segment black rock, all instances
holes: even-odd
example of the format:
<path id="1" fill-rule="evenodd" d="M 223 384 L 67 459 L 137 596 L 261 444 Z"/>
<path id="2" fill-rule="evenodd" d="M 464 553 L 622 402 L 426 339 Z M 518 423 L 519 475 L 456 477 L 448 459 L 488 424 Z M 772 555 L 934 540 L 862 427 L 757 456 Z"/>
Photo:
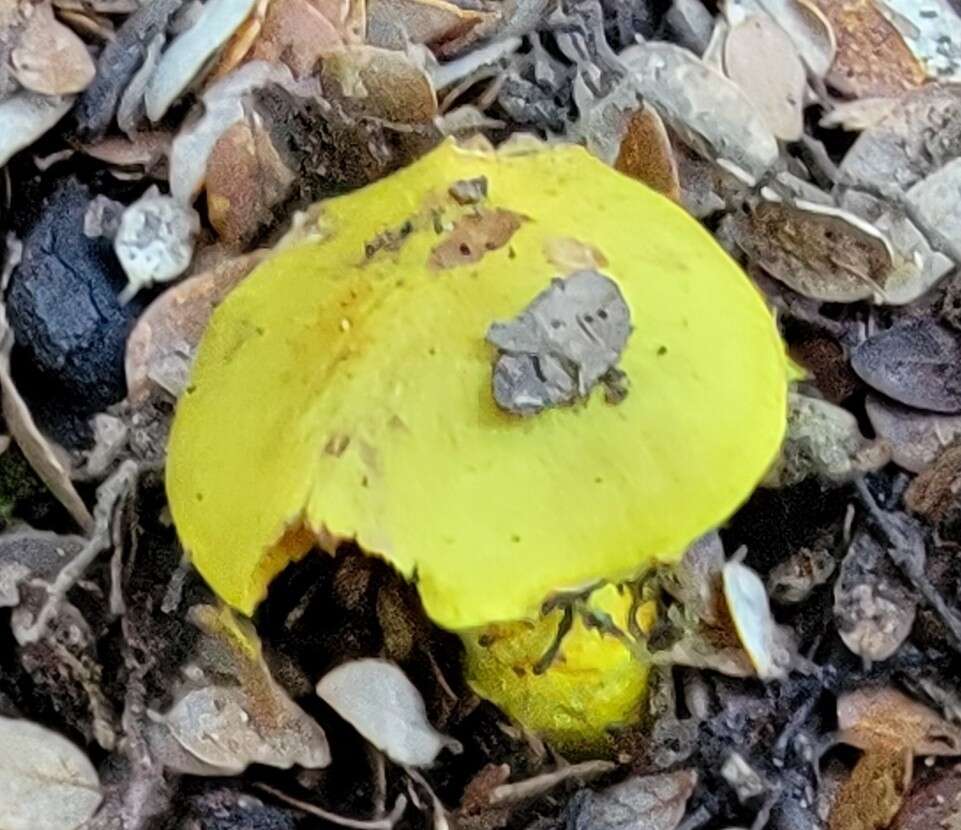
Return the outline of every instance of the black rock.
<path id="1" fill-rule="evenodd" d="M 108 240 L 87 238 L 83 232 L 83 218 L 92 195 L 87 187 L 70 178 L 47 199 L 24 239 L 23 259 L 13 273 L 6 299 L 8 314 L 17 345 L 13 370 L 41 426 L 63 443 L 74 446 L 89 439 L 87 418 L 125 396 L 124 359 L 126 337 L 141 307 L 136 301 L 123 307 L 117 298 L 127 281 Z"/>

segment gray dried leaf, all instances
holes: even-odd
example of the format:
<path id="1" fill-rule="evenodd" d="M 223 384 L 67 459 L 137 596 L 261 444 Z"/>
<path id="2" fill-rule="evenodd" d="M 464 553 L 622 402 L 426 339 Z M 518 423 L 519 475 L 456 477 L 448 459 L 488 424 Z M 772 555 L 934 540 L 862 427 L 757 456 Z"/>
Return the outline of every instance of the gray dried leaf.
<path id="1" fill-rule="evenodd" d="M 724 161 L 745 172 L 749 178 L 758 179 L 775 163 L 779 154 L 777 141 L 757 107 L 738 86 L 685 49 L 665 42 L 648 42 L 627 48 L 621 54 L 621 61 L 631 70 L 632 78 L 644 100 L 657 109 L 668 125 L 709 159 Z"/>
<path id="2" fill-rule="evenodd" d="M 26 25 L 21 34 L 19 43 L 12 51 L 10 60 L 14 76 L 25 89 L 45 95 L 54 96 L 73 94 L 83 91 L 94 79 L 96 69 L 84 43 L 75 33 L 56 19 L 51 4 L 48 0 L 34 5 L 25 4 L 20 7 L 28 10 Z"/>
<path id="3" fill-rule="evenodd" d="M 85 754 L 75 745 L 57 733 L 29 721 L 0 717 L 0 744 L 3 748 L 0 758 L 0 813 L 4 830 L 78 830 L 94 814 L 102 799 L 100 784 L 96 771 Z"/>
<path id="4" fill-rule="evenodd" d="M 868 661 L 883 661 L 892 656 L 911 633 L 916 613 L 916 600 L 900 581 L 894 568 L 883 548 L 867 533 L 859 532 L 855 536 L 842 563 L 834 589 L 834 613 L 841 639 L 851 651 Z"/>
<path id="5" fill-rule="evenodd" d="M 70 109 L 73 103 L 73 97 L 52 97 L 28 91 L 20 91 L 0 101 L 0 167 L 4 166 L 14 154 L 29 146 L 59 122 Z"/>
<path id="6" fill-rule="evenodd" d="M 64 565 L 84 547 L 85 541 L 82 536 L 64 535 L 30 529 L 23 529 L 0 535 L 0 607 L 16 607 L 21 602 L 20 587 L 26 580 L 37 579 L 50 583 Z"/>
<path id="7" fill-rule="evenodd" d="M 793 651 L 788 633 L 774 621 L 763 582 L 755 571 L 739 562 L 731 560 L 725 565 L 722 575 L 725 599 L 733 623 L 742 645 L 750 658 L 758 677 L 763 680 L 783 679 L 787 676 L 793 661 Z"/>
<path id="8" fill-rule="evenodd" d="M 568 809 L 567 829 L 575 830 L 676 830 L 684 817 L 687 803 L 697 783 L 697 773 L 692 770 L 679 770 L 658 775 L 635 776 L 599 792 L 585 791 L 573 800 Z"/>
<path id="9" fill-rule="evenodd" d="M 203 7 L 198 17 L 187 30 L 178 35 L 163 54 L 145 92 L 145 102 L 148 119 L 157 122 L 200 72 L 210 57 L 223 45 L 246 19 L 256 4 L 257 0 L 209 0 Z"/>
<path id="10" fill-rule="evenodd" d="M 845 184 L 883 195 L 898 196 L 952 159 L 961 155 L 961 85 L 947 84 L 928 84 L 905 94 L 891 113 L 873 128 L 863 133 L 847 153 L 839 169 L 842 180 Z"/>
<path id="11" fill-rule="evenodd" d="M 930 78 L 943 82 L 961 81 L 961 18 L 948 0 L 876 0 L 877 7 L 898 30 L 914 54 L 924 66 Z"/>
<path id="12" fill-rule="evenodd" d="M 945 413 L 961 413 L 961 342 L 952 332 L 930 320 L 923 319 L 902 323 L 870 337 L 853 350 L 851 357 L 851 366 L 861 379 L 871 387 L 893 399 L 909 406 Z"/>
<path id="13" fill-rule="evenodd" d="M 819 125 L 825 128 L 834 128 L 839 127 L 852 132 L 861 132 L 872 128 L 876 126 L 893 112 L 897 104 L 897 98 L 881 98 L 873 97 L 835 103 L 832 108 L 822 116 Z"/>
<path id="14" fill-rule="evenodd" d="M 128 285 L 121 294 L 121 302 L 126 303 L 140 290 L 156 283 L 169 281 L 183 274 L 189 266 L 193 255 L 194 240 L 200 228 L 199 216 L 193 208 L 159 192 L 157 186 L 152 186 L 139 199 L 124 210 L 114 242 L 114 249 L 128 279 Z"/>
<path id="15" fill-rule="evenodd" d="M 10 356 L 15 340 L 7 319 L 6 310 L 0 302 L 0 386 L 3 414 L 11 434 L 30 465 L 51 492 L 85 531 L 93 529 L 93 518 L 77 492 L 71 479 L 71 464 L 64 450 L 43 435 L 35 423 L 26 402 L 20 394 L 13 380 L 10 368 Z"/>
<path id="16" fill-rule="evenodd" d="M 689 631 L 668 649 L 652 652 L 651 659 L 653 664 L 663 666 L 684 666 L 692 668 L 714 671 L 729 677 L 740 678 L 756 677 L 756 670 L 749 656 L 741 647 L 716 642 L 709 629 L 699 631 Z M 722 635 L 734 636 L 725 631 Z"/>
<path id="17" fill-rule="evenodd" d="M 616 367 L 631 331 L 630 311 L 616 281 L 595 271 L 578 271 L 562 279 L 555 279 L 511 322 L 491 324 L 486 337 L 500 352 L 493 372 L 493 393 L 498 405 L 509 412 L 525 415 L 537 413 L 547 407 L 568 404 L 579 398 L 586 398 L 595 386 Z"/>
<path id="18" fill-rule="evenodd" d="M 674 0 L 666 15 L 666 22 L 672 34 L 670 39 L 697 54 L 703 55 L 710 40 L 714 25 L 714 21 L 711 14 L 700 0 Z"/>
<path id="19" fill-rule="evenodd" d="M 377 659 L 359 659 L 342 664 L 325 675 L 317 684 L 316 693 L 366 739 L 396 763 L 411 766 L 430 766 L 443 748 L 459 753 L 462 747 L 458 742 L 438 732 L 428 721 L 424 702 L 419 692 L 399 667 L 389 661 Z"/>
<path id="20" fill-rule="evenodd" d="M 757 202 L 747 214 L 735 214 L 731 225 L 737 245 L 769 274 L 806 297 L 831 302 L 850 302 L 884 296 L 884 287 L 894 268 L 893 254 L 889 244 L 882 234 L 859 218 L 836 207 L 798 200 L 793 204 L 769 199 Z"/>
<path id="21" fill-rule="evenodd" d="M 961 435 L 961 415 L 946 415 L 919 410 L 904 406 L 877 395 L 870 394 L 865 404 L 868 417 L 876 433 L 891 449 L 892 460 L 901 467 L 913 473 L 919 473 L 935 461 L 941 451 Z"/>
<path id="22" fill-rule="evenodd" d="M 731 750 L 721 767 L 720 771 L 721 775 L 734 790 L 740 802 L 744 804 L 764 794 L 767 790 L 768 786 L 760 775 L 739 752 Z"/>
<path id="23" fill-rule="evenodd" d="M 664 589 L 679 602 L 696 618 L 710 625 L 719 625 L 722 621 L 721 575 L 725 564 L 725 554 L 719 534 L 715 530 L 697 539 L 687 550 L 678 564 L 663 571 L 661 579 Z"/>
<path id="24" fill-rule="evenodd" d="M 938 245 L 956 259 L 961 259 L 961 203 L 958 198 L 958 194 L 961 189 L 961 159 L 954 159 L 949 162 L 913 186 L 906 194 L 906 204 L 912 215 Z"/>
<path id="25" fill-rule="evenodd" d="M 826 583 L 835 571 L 837 563 L 830 551 L 819 547 L 814 548 L 802 547 L 786 559 L 773 567 L 768 575 L 767 584 L 768 591 L 773 601 L 784 604 L 796 604 L 804 601 L 814 589 Z"/>
<path id="26" fill-rule="evenodd" d="M 760 110 L 768 126 L 777 138 L 787 141 L 798 140 L 803 132 L 803 108 L 807 77 L 806 69 L 790 37 L 772 18 L 765 15 L 752 15 L 733 27 L 727 37 L 724 49 L 724 66 L 726 75 L 739 86 Z"/>
<path id="27" fill-rule="evenodd" d="M 888 451 L 883 445 L 871 442 L 861 434 L 856 418 L 847 410 L 823 400 L 792 392 L 789 396 L 788 431 L 777 462 L 764 480 L 766 486 L 782 487 L 794 485 L 813 476 L 835 482 L 847 481 L 864 472 L 880 468 L 888 461 Z"/>

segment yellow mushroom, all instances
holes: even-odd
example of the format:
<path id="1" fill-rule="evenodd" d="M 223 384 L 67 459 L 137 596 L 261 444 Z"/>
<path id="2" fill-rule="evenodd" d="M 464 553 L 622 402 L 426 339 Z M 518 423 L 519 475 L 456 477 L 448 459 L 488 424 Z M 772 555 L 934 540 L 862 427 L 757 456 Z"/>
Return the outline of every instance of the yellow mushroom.
<path id="1" fill-rule="evenodd" d="M 465 633 L 474 687 L 550 738 L 593 740 L 638 707 L 647 669 L 620 644 L 576 622 L 553 665 L 534 684 L 507 665 L 519 659 L 530 662 L 558 628 L 554 614 L 530 637 L 532 622 L 484 638 L 478 632 L 493 623 L 536 619 L 541 602 L 554 592 L 632 578 L 656 562 L 673 560 L 696 537 L 725 520 L 750 493 L 777 454 L 785 425 L 787 362 L 773 319 L 753 286 L 704 229 L 668 199 L 603 165 L 581 148 L 532 146 L 495 152 L 445 143 L 409 167 L 359 191 L 320 204 L 317 236 L 278 251 L 232 292 L 215 313 L 201 345 L 188 390 L 178 405 L 169 447 L 167 485 L 174 521 L 195 566 L 224 601 L 251 614 L 276 572 L 317 543 L 328 551 L 348 539 L 416 581 L 426 612 L 439 626 Z M 505 342 L 492 325 L 516 320 L 553 286 L 556 291 L 600 290 L 605 310 L 628 315 L 627 339 L 610 349 L 612 374 L 586 370 L 586 361 L 530 355 L 537 373 L 555 371 L 572 386 L 552 405 L 510 411 L 493 393 Z M 576 693 L 577 673 L 601 688 L 611 671 L 627 679 L 613 701 L 592 708 L 598 697 Z M 613 592 L 601 600 L 614 619 L 625 617 L 624 595 Z M 586 326 L 582 309 L 569 317 L 572 325 Z"/>

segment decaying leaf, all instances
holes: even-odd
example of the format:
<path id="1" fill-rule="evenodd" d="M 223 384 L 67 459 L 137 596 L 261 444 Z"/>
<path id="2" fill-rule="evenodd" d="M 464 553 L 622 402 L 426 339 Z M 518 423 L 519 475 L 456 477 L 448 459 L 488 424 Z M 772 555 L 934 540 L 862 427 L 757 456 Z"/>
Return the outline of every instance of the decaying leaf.
<path id="1" fill-rule="evenodd" d="M 961 436 L 961 415 L 947 415 L 909 408 L 877 395 L 872 394 L 867 397 L 865 406 L 868 417 L 876 433 L 891 449 L 892 461 L 910 472 L 919 473 L 933 463 L 944 448 Z"/>
<path id="2" fill-rule="evenodd" d="M 319 60 L 340 48 L 344 42 L 341 32 L 316 4 L 308 0 L 273 0 L 268 7 L 262 29 L 250 54 L 250 60 L 273 62 L 281 61 L 289 67 L 296 78 L 307 76 L 315 69 Z"/>
<path id="3" fill-rule="evenodd" d="M 114 242 L 114 249 L 128 279 L 128 285 L 121 294 L 121 302 L 127 302 L 140 290 L 157 283 L 170 281 L 184 273 L 189 266 L 193 255 L 194 241 L 200 227 L 200 219 L 195 210 L 170 196 L 162 195 L 156 186 L 152 186 L 139 199 L 124 210 Z"/>
<path id="4" fill-rule="evenodd" d="M 56 19 L 50 0 L 34 4 L 22 4 L 21 8 L 27 10 L 26 24 L 19 42 L 10 55 L 14 77 L 28 90 L 46 95 L 55 96 L 74 94 L 82 91 L 92 82 L 96 70 L 87 48 L 76 34 Z"/>
<path id="5" fill-rule="evenodd" d="M 726 75 L 739 86 L 760 110 L 768 126 L 777 138 L 787 141 L 794 141 L 801 137 L 803 129 L 803 107 L 807 78 L 806 69 L 791 39 L 776 21 L 767 15 L 753 15 L 733 26 L 725 41 L 724 52 L 724 66 Z"/>
<path id="6" fill-rule="evenodd" d="M 211 56 L 226 42 L 252 11 L 258 0 L 211 0 L 203 5 L 200 13 L 187 30 L 178 35 L 163 54 L 145 92 L 146 113 L 151 121 L 158 122 L 200 71 Z"/>
<path id="7" fill-rule="evenodd" d="M 424 702 L 419 692 L 399 667 L 389 661 L 370 658 L 347 662 L 327 673 L 317 684 L 316 693 L 365 738 L 394 762 L 409 766 L 430 766 L 444 748 L 460 753 L 462 747 L 458 742 L 439 733 L 428 721 Z"/>
<path id="8" fill-rule="evenodd" d="M 199 687 L 183 690 L 171 708 L 159 718 L 159 722 L 196 763 L 183 771 L 194 774 L 231 775 L 240 773 L 250 764 L 257 763 L 285 769 L 297 764 L 309 768 L 322 768 L 330 763 L 330 753 L 322 728 L 297 706 L 271 675 L 263 659 L 260 642 L 251 624 L 238 620 L 227 608 L 217 609 L 210 606 L 195 606 L 190 613 L 191 619 L 207 633 L 197 659 L 206 661 L 214 676 Z M 217 685 L 216 677 L 225 674 L 233 680 L 229 684 Z"/>
<path id="9" fill-rule="evenodd" d="M 767 486 L 791 486 L 813 476 L 835 482 L 846 482 L 861 473 L 880 468 L 887 462 L 889 455 L 886 447 L 882 444 L 871 442 L 862 435 L 856 417 L 843 408 L 820 399 L 792 392 L 789 396 L 788 431 L 778 462 L 769 473 L 764 482 Z"/>
<path id="10" fill-rule="evenodd" d="M 681 603 L 696 618 L 710 625 L 720 625 L 724 619 L 722 585 L 722 573 L 725 563 L 724 549 L 720 537 L 715 530 L 698 539 L 687 549 L 679 563 L 663 572 L 662 581 L 665 590 Z"/>
<path id="11" fill-rule="evenodd" d="M 880 10 L 902 35 L 916 57 L 923 65 L 929 78 L 945 83 L 961 80 L 961 18 L 956 7 L 948 0 L 875 0 Z"/>
<path id="12" fill-rule="evenodd" d="M 367 22 L 367 44 L 387 49 L 402 50 L 408 43 L 428 45 L 436 49 L 452 41 L 463 41 L 472 30 L 490 28 L 499 18 L 498 12 L 464 8 L 444 0 L 366 0 Z"/>
<path id="13" fill-rule="evenodd" d="M 748 654 L 759 678 L 763 680 L 784 679 L 790 669 L 792 662 L 792 650 L 788 633 L 776 623 L 771 614 L 766 590 L 762 581 L 756 572 L 737 561 L 732 560 L 724 566 L 723 575 L 724 594 L 729 612 L 741 643 Z"/>
<path id="14" fill-rule="evenodd" d="M 629 114 L 613 166 L 618 170 L 642 182 L 675 201 L 680 201 L 680 187 L 678 167 L 670 139 L 664 124 L 654 108 L 645 105 Z"/>
<path id="15" fill-rule="evenodd" d="M 325 235 L 281 249 L 238 286 L 216 310 L 201 346 L 188 391 L 180 401 L 169 445 L 167 483 L 173 517 L 195 564 L 226 601 L 250 612 L 274 574 L 318 540 L 327 550 L 349 537 L 368 553 L 383 555 L 404 575 L 418 574 L 418 590 L 430 617 L 457 630 L 536 613 L 548 593 L 603 578 L 621 579 L 660 557 L 670 559 L 739 504 L 770 462 L 784 432 L 786 360 L 773 322 L 758 293 L 698 225 L 672 202 L 607 167 L 581 148 L 526 147 L 494 153 L 460 148 L 451 142 L 379 183 L 323 204 L 318 217 Z M 604 268 L 637 318 L 618 367 L 645 390 L 611 407 L 597 392 L 583 403 L 523 419 L 500 410 L 491 393 L 492 348 L 483 340 L 493 321 L 513 319 L 558 274 L 544 247 L 556 237 L 572 237 L 597 248 L 610 263 Z M 486 207 L 526 217 L 507 242 L 478 260 L 439 271 L 430 266 L 439 231 L 476 212 L 450 194 L 452 184 L 482 177 L 489 183 Z M 701 471 L 715 462 L 725 475 L 706 481 Z M 389 231 L 400 244 L 371 250 Z M 614 212 L 637 231 L 609 222 Z M 428 463 L 433 475 L 408 479 Z"/>
<path id="16" fill-rule="evenodd" d="M 368 118 L 377 118 L 401 124 L 421 124 L 430 122 L 437 110 L 436 94 L 429 76 L 404 52 L 357 45 L 347 47 L 331 54 L 324 60 L 321 71 L 321 80 L 326 94 L 340 95 L 349 113 Z"/>
<path id="17" fill-rule="evenodd" d="M 156 387 L 176 399 L 184 392 L 195 351 L 212 312 L 234 286 L 248 274 L 263 259 L 264 251 L 225 260 L 207 271 L 192 276 L 162 293 L 139 317 L 127 341 L 125 370 L 129 401 L 136 405 L 146 400 Z"/>
<path id="18" fill-rule="evenodd" d="M 803 547 L 789 557 L 772 568 L 767 579 L 767 586 L 772 600 L 779 603 L 792 604 L 804 601 L 814 589 L 827 582 L 836 569 L 837 563 L 831 552 L 819 547 Z"/>
<path id="19" fill-rule="evenodd" d="M 50 584 L 65 564 L 83 548 L 85 541 L 83 537 L 71 535 L 60 535 L 45 531 L 25 529 L 0 534 L 0 608 L 14 608 L 21 602 L 20 587 L 25 580 L 36 578 L 41 579 Z"/>
<path id="20" fill-rule="evenodd" d="M 874 389 L 906 405 L 943 413 L 961 413 L 961 341 L 955 333 L 928 319 L 920 319 L 901 323 L 870 337 L 852 351 L 851 366 L 862 380 Z"/>
<path id="21" fill-rule="evenodd" d="M 830 21 L 837 39 L 837 53 L 828 76 L 830 83 L 844 93 L 858 98 L 896 96 L 908 89 L 920 86 L 926 80 L 926 73 L 896 28 L 882 13 L 876 0 L 812 0 Z"/>
<path id="22" fill-rule="evenodd" d="M 852 652 L 869 661 L 883 661 L 892 656 L 911 633 L 916 613 L 916 600 L 903 584 L 883 548 L 868 533 L 860 532 L 854 536 L 841 567 L 834 589 L 834 613 L 841 639 Z"/>
<path id="23" fill-rule="evenodd" d="M 935 524 L 941 522 L 951 511 L 959 506 L 959 492 L 961 492 L 961 442 L 956 441 L 940 452 L 936 459 L 913 480 L 904 495 L 904 504 L 913 512 L 923 516 Z"/>
<path id="24" fill-rule="evenodd" d="M 755 179 L 760 178 L 774 163 L 778 157 L 777 141 L 757 107 L 737 85 L 709 67 L 689 51 L 666 42 L 647 42 L 627 48 L 620 56 L 622 61 L 632 72 L 631 78 L 639 94 L 657 110 L 671 128 L 679 133 L 708 158 L 726 160 Z"/>
<path id="25" fill-rule="evenodd" d="M 296 180 L 294 173 L 285 165 L 259 118 L 255 118 L 252 122 L 234 124 L 218 140 L 212 151 L 208 165 L 206 182 L 208 215 L 210 222 L 227 245 L 237 247 L 247 242 L 272 219 L 272 211 L 289 193 Z"/>
<path id="26" fill-rule="evenodd" d="M 911 756 L 909 751 L 887 750 L 865 753 L 857 763 L 851 775 L 842 785 L 835 797 L 827 823 L 828 830 L 885 830 L 899 810 L 910 785 L 912 774 Z"/>
<path id="27" fill-rule="evenodd" d="M 806 297 L 833 302 L 849 302 L 871 298 L 883 301 L 885 285 L 894 268 L 893 254 L 889 243 L 879 232 L 855 216 L 835 207 L 804 202 L 790 205 L 780 201 L 763 200 L 757 203 L 748 213 L 735 216 L 732 226 L 737 244 L 768 273 Z"/>
<path id="28" fill-rule="evenodd" d="M 907 750 L 917 756 L 961 756 L 961 727 L 950 723 L 933 710 L 892 688 L 863 688 L 847 693 L 838 698 L 837 715 L 840 741 L 866 751 Z"/>
<path id="29" fill-rule="evenodd" d="M 0 385 L 3 414 L 10 433 L 35 472 L 61 504 L 86 532 L 93 528 L 93 518 L 71 481 L 71 464 L 65 452 L 41 433 L 34 420 L 25 401 L 18 391 L 11 375 L 10 358 L 15 339 L 7 320 L 6 309 L 0 303 Z"/>
<path id="30" fill-rule="evenodd" d="M 616 281 L 595 271 L 580 271 L 553 281 L 510 322 L 493 322 L 485 339 L 499 350 L 492 385 L 495 401 L 505 411 L 525 415 L 535 414 L 548 407 L 568 404 L 588 397 L 595 386 L 615 369 L 631 332 L 630 312 Z"/>
<path id="31" fill-rule="evenodd" d="M 957 260 L 961 258 L 961 243 L 958 238 L 961 233 L 961 207 L 958 203 L 957 194 L 961 188 L 961 159 L 955 158 L 913 186 L 906 194 L 906 205 L 916 220 L 930 235 L 932 240 Z"/>
<path id="32" fill-rule="evenodd" d="M 0 811 L 4 830 L 79 830 L 94 813 L 102 800 L 100 784 L 96 771 L 85 754 L 71 742 L 54 732 L 30 721 L 0 717 L 0 744 L 3 748 L 0 758 Z"/>
<path id="33" fill-rule="evenodd" d="M 642 827 L 646 830 L 676 830 L 684 817 L 687 803 L 697 783 L 697 774 L 692 770 L 679 770 L 658 775 L 635 776 L 598 792 L 587 790 L 574 799 L 568 809 L 570 815 L 566 826 L 571 830 L 627 830 Z"/>
<path id="34" fill-rule="evenodd" d="M 917 782 L 906 798 L 901 809 L 890 826 L 892 830 L 957 830 L 961 816 L 961 765 L 941 770 L 931 779 L 922 784 Z"/>

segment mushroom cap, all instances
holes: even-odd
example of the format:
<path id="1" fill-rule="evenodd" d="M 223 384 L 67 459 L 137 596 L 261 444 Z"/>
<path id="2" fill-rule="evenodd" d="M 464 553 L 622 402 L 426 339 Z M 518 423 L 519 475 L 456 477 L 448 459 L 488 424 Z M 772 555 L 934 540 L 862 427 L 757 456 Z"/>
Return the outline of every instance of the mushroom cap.
<path id="1" fill-rule="evenodd" d="M 444 628 L 463 629 L 532 615 L 549 592 L 630 577 L 657 561 L 675 560 L 692 540 L 721 522 L 748 496 L 777 454 L 785 426 L 787 371 L 784 349 L 771 314 L 753 285 L 701 226 L 670 200 L 609 168 L 577 146 L 527 147 L 509 152 L 465 148 L 447 141 L 412 165 L 372 185 L 320 204 L 317 237 L 276 251 L 216 309 L 199 349 L 190 384 L 177 408 L 169 446 L 166 489 L 177 530 L 196 567 L 224 601 L 249 614 L 275 574 L 318 540 L 329 550 L 348 539 L 416 581 L 427 613 Z M 493 322 L 513 319 L 555 279 L 590 266 L 616 283 L 630 310 L 632 330 L 617 364 L 629 381 L 629 395 L 614 406 L 598 388 L 582 400 L 525 417 L 501 410 L 492 396 L 493 347 L 484 339 Z M 483 177 L 487 193 L 472 201 L 470 183 Z"/>

